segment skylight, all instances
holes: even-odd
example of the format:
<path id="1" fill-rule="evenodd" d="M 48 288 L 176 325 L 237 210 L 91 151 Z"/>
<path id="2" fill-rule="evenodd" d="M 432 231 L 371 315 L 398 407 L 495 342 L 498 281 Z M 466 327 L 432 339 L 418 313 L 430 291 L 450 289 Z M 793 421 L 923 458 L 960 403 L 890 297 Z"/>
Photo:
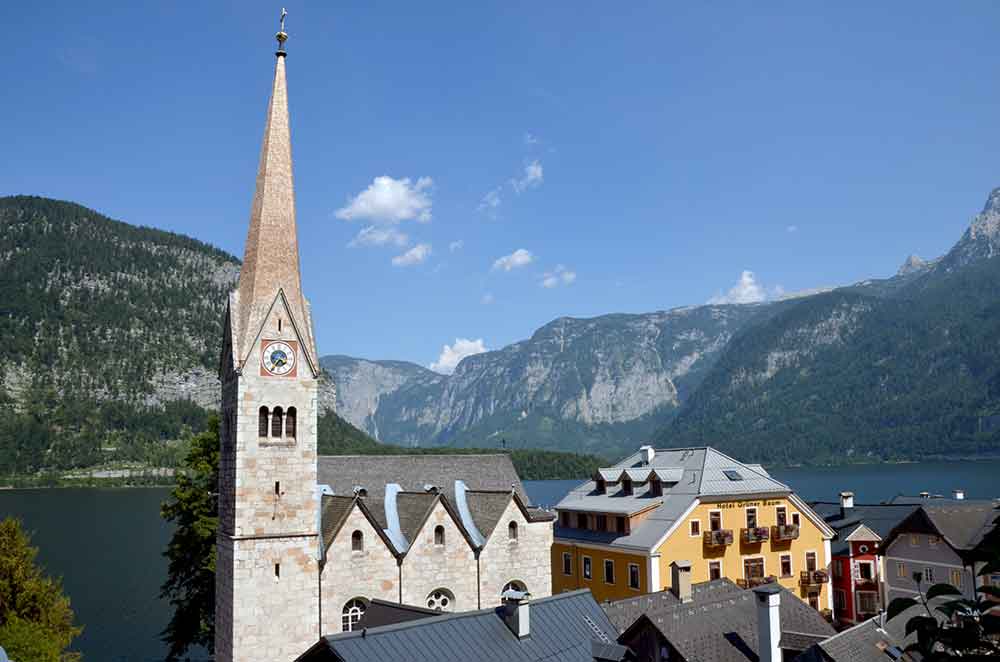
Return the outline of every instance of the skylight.
<path id="1" fill-rule="evenodd" d="M 731 481 L 742 481 L 743 477 L 738 471 L 731 469 L 723 471 L 724 475 Z"/>

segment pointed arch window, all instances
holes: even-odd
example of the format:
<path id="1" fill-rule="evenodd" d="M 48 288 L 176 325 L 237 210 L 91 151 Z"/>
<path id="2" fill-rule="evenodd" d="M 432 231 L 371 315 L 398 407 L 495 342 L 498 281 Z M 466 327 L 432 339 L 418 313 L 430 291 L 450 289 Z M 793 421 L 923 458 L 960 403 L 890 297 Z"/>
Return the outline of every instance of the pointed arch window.
<path id="1" fill-rule="evenodd" d="M 285 415 L 285 436 L 293 439 L 296 437 L 297 419 L 297 411 L 295 407 L 289 407 Z"/>
<path id="2" fill-rule="evenodd" d="M 352 534 L 352 552 L 363 552 L 364 546 L 363 533 L 359 530 L 355 530 Z"/>
<path id="3" fill-rule="evenodd" d="M 269 425 L 268 408 L 263 406 L 259 408 L 259 418 L 258 431 L 259 437 L 268 437 Z"/>
<path id="4" fill-rule="evenodd" d="M 518 527 L 517 522 L 511 521 L 508 526 L 508 534 L 509 540 L 517 542 L 518 537 Z"/>
<path id="5" fill-rule="evenodd" d="M 272 412 L 271 417 L 271 437 L 280 438 L 283 433 L 283 411 L 281 407 L 275 407 Z"/>
<path id="6" fill-rule="evenodd" d="M 437 525 L 434 530 L 434 545 L 445 545 L 445 528 L 441 525 Z"/>

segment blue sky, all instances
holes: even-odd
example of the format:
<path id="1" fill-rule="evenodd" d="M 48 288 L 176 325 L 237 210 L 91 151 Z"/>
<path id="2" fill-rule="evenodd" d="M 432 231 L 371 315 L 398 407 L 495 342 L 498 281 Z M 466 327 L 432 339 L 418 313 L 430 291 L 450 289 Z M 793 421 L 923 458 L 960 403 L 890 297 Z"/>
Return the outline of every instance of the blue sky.
<path id="1" fill-rule="evenodd" d="M 304 287 L 313 304 L 320 352 L 434 363 L 457 337 L 471 341 L 455 349 L 496 348 L 523 338 L 554 317 L 657 310 L 726 297 L 732 288 L 752 298 L 891 275 L 909 253 L 932 258 L 951 246 L 1000 180 L 1000 3 L 986 0 L 958 2 L 647 2 L 345 3 L 287 0 L 288 70 Z M 273 64 L 273 40 L 280 4 L 242 0 L 210 3 L 55 2 L 24 3 L 8 13 L 8 63 L 2 72 L 0 194 L 35 194 L 74 200 L 121 220 L 187 233 L 241 256 Z"/>

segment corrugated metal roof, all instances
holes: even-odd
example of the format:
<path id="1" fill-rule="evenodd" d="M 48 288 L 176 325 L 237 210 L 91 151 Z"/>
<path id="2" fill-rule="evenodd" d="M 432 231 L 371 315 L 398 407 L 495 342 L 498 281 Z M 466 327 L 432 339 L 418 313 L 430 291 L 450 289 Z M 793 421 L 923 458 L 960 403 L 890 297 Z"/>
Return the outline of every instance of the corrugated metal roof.
<path id="1" fill-rule="evenodd" d="M 517 662 L 593 662 L 595 652 L 592 642 L 614 645 L 618 632 L 587 589 L 531 601 L 530 607 L 530 636 L 519 640 L 505 624 L 502 617 L 502 607 L 426 618 L 410 622 L 324 637 L 328 652 L 337 657 L 316 655 L 300 658 L 304 660 L 340 660 L 344 662 L 383 662 L 387 660 L 405 660 L 435 662 L 467 662 L 471 660 L 489 660 Z M 603 654 L 611 651 L 605 645 L 598 649 Z"/>

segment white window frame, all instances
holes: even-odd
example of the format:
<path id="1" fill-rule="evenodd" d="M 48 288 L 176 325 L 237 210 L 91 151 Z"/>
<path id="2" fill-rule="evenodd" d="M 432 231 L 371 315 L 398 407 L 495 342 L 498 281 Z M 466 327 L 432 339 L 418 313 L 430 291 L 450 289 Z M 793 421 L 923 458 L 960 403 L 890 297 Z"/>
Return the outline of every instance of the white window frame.
<path id="1" fill-rule="evenodd" d="M 562 556 L 563 560 L 563 576 L 573 576 L 573 571 L 572 554 L 569 552 L 563 552 Z"/>
<path id="2" fill-rule="evenodd" d="M 581 577 L 586 581 L 592 581 L 592 556 L 583 555 L 581 565 Z"/>
<path id="3" fill-rule="evenodd" d="M 603 559 L 603 582 L 608 585 L 616 585 L 616 580 L 615 561 L 612 559 Z M 611 576 L 612 581 L 608 581 L 608 573 L 607 571 L 609 562 L 611 565 Z"/>
<path id="4" fill-rule="evenodd" d="M 794 564 L 793 555 L 790 553 L 780 553 L 779 556 L 779 577 L 784 578 L 789 578 L 794 577 Z M 783 559 L 787 558 L 789 562 L 789 574 L 787 575 L 781 574 L 783 563 Z"/>
<path id="5" fill-rule="evenodd" d="M 719 579 L 723 578 L 723 572 L 722 561 L 718 560 L 708 560 L 708 576 L 710 581 L 713 580 L 712 575 L 712 566 L 717 564 L 719 571 Z"/>
<path id="6" fill-rule="evenodd" d="M 804 555 L 804 570 L 809 571 L 809 555 L 812 554 L 815 559 L 815 571 L 821 570 L 819 554 L 814 550 L 805 550 Z"/>
<path id="7" fill-rule="evenodd" d="M 761 526 L 759 517 L 759 513 L 757 507 L 747 507 L 745 510 L 745 522 L 746 528 L 758 528 Z M 751 510 L 754 514 L 754 520 L 755 522 L 754 527 L 750 527 L 749 518 Z"/>
<path id="8" fill-rule="evenodd" d="M 953 586 L 960 589 L 963 588 L 964 580 L 964 571 L 957 569 L 951 569 L 950 574 L 949 572 L 952 587 Z M 957 577 L 958 581 L 954 581 Z"/>
<path id="9" fill-rule="evenodd" d="M 639 565 L 635 563 L 628 563 L 628 585 L 631 590 L 641 591 L 641 573 Z M 632 583 L 632 576 L 633 569 L 635 570 L 636 584 L 634 587 Z"/>
<path id="10" fill-rule="evenodd" d="M 869 614 L 878 612 L 878 592 L 874 591 L 856 591 L 856 610 L 858 614 L 864 613 Z M 870 610 L 862 609 L 861 600 L 863 596 L 870 596 L 874 609 Z"/>
<path id="11" fill-rule="evenodd" d="M 741 571 L 742 577 L 745 581 L 749 579 L 746 574 L 746 561 L 760 559 L 762 562 L 762 577 L 768 577 L 767 568 L 767 560 L 765 556 L 761 554 L 757 554 L 753 555 L 741 556 Z"/>
<path id="12" fill-rule="evenodd" d="M 870 581 L 877 581 L 876 567 L 874 561 L 868 560 L 856 560 L 859 569 L 858 574 L 859 579 L 865 579 L 862 574 L 861 569 L 862 566 L 869 566 L 871 570 L 870 571 Z"/>
<path id="13" fill-rule="evenodd" d="M 907 567 L 905 562 L 901 561 L 896 561 L 896 574 L 897 578 L 907 578 Z"/>
<path id="14" fill-rule="evenodd" d="M 719 531 L 724 530 L 723 511 L 721 510 L 711 510 L 708 514 L 709 531 L 714 530 L 711 528 L 712 516 L 717 514 L 719 522 Z"/>
<path id="15" fill-rule="evenodd" d="M 701 537 L 702 533 L 700 519 L 690 519 L 689 522 L 689 537 L 696 538 Z M 697 526 L 699 532 L 695 533 L 694 531 L 695 526 Z"/>
<path id="16" fill-rule="evenodd" d="M 778 524 L 780 523 L 779 514 L 782 510 L 785 514 L 785 524 L 790 523 L 787 506 L 783 505 L 776 505 L 775 508 L 775 523 Z"/>
<path id="17" fill-rule="evenodd" d="M 793 525 L 800 526 L 801 520 L 799 512 L 790 512 L 790 520 Z"/>

